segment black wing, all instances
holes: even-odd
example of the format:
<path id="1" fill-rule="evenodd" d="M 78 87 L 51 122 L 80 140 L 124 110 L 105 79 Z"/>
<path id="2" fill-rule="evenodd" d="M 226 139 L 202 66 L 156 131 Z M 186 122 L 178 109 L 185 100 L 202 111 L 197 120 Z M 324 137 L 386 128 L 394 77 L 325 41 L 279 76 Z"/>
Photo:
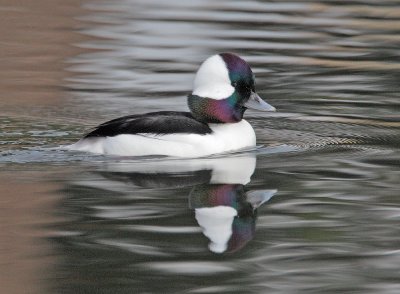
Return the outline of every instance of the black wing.
<path id="1" fill-rule="evenodd" d="M 208 125 L 198 121 L 188 112 L 183 112 L 163 111 L 161 112 L 156 112 L 139 115 L 134 115 L 118 118 L 104 123 L 95 128 L 96 129 L 85 136 L 85 138 L 94 137 L 100 137 L 115 136 L 123 134 L 135 134 L 148 133 L 160 135 L 179 133 L 191 133 L 204 135 L 212 132 Z"/>

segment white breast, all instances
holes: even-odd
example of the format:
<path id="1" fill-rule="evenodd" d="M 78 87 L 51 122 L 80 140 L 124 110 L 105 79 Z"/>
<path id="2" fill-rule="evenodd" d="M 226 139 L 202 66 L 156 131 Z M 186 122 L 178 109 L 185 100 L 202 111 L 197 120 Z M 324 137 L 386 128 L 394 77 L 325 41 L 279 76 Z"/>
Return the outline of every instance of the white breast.
<path id="1" fill-rule="evenodd" d="M 254 131 L 250 124 L 244 120 L 239 121 L 241 122 L 226 124 L 209 124 L 213 132 L 207 135 L 189 134 L 171 134 L 165 135 L 143 134 L 132 135 L 126 134 L 110 137 L 89 138 L 83 139 L 70 146 L 69 149 L 104 154 L 124 156 L 136 156 L 163 155 L 181 157 L 199 157 L 247 148 L 254 147 L 256 143 L 256 139 Z"/>

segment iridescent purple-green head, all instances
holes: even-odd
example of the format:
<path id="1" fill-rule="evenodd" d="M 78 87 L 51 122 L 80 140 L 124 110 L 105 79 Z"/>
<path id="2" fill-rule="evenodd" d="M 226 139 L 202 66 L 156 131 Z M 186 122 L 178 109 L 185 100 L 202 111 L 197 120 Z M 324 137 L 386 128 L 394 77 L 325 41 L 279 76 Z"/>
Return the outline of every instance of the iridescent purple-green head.
<path id="1" fill-rule="evenodd" d="M 232 123 L 242 120 L 245 109 L 250 108 L 265 111 L 275 111 L 275 108 L 264 101 L 259 97 L 255 90 L 255 77 L 249 65 L 240 57 L 232 53 L 222 53 L 210 57 L 202 63 L 196 75 L 194 82 L 194 89 L 191 95 L 188 96 L 188 105 L 191 112 L 196 119 L 208 123 Z"/>

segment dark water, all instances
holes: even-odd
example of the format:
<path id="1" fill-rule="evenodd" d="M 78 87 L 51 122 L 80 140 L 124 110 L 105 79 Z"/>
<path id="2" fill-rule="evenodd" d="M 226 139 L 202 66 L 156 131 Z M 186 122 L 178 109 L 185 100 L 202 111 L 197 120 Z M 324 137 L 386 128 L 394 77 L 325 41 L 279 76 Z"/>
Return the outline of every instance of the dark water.
<path id="1" fill-rule="evenodd" d="M 0 266 L 3 288 L 11 293 L 400 293 L 400 288 L 400 49 L 400 1 L 141 1 L 136 0 L 52 2 L 41 0 L 35 6 L 9 1 L 0 7 L 8 26 L 3 27 L 3 60 L 0 105 L 0 148 L 1 236 Z M 246 117 L 256 131 L 259 149 L 253 152 L 192 160 L 106 157 L 58 150 L 53 147 L 74 142 L 86 131 L 103 121 L 123 115 L 161 110 L 186 110 L 186 99 L 197 67 L 207 56 L 224 51 L 236 52 L 250 63 L 256 75 L 258 93 L 279 110 L 272 114 L 247 111 Z M 27 21 L 21 24 L 20 13 Z"/>

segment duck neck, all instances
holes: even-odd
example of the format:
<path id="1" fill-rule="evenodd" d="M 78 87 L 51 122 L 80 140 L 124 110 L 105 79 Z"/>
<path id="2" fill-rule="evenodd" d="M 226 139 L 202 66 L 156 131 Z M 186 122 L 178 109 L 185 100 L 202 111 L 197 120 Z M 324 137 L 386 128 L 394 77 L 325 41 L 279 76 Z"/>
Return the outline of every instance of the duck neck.
<path id="1" fill-rule="evenodd" d="M 235 92 L 229 97 L 224 99 L 216 100 L 217 99 L 206 98 L 195 95 L 192 94 L 188 96 L 188 106 L 192 114 L 196 120 L 201 121 L 207 123 L 233 123 L 241 121 L 243 117 L 244 112 L 246 108 L 238 103 L 239 99 L 239 94 Z"/>

